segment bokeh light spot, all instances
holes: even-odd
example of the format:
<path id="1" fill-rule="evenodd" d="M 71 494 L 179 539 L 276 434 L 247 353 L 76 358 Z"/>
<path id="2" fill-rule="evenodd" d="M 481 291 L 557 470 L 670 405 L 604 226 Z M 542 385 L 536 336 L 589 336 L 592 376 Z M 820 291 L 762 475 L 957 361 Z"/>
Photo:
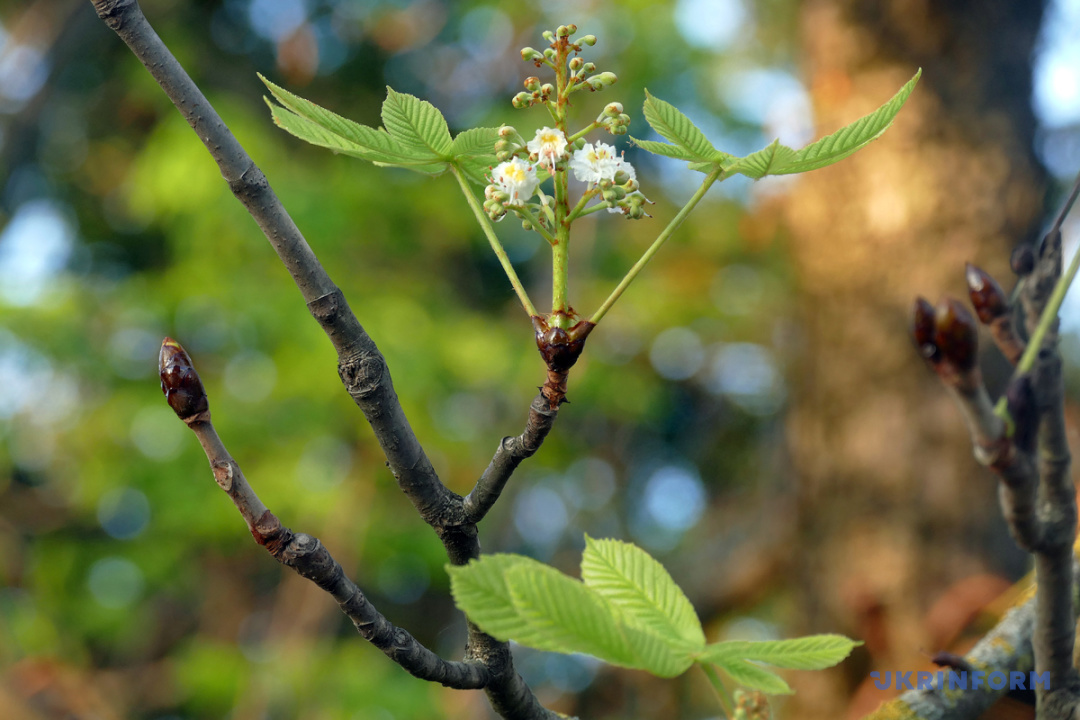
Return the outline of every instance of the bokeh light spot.
<path id="1" fill-rule="evenodd" d="M 129 560 L 115 555 L 98 560 L 91 566 L 88 576 L 88 587 L 95 600 L 102 606 L 115 609 L 127 607 L 139 598 L 144 588 L 144 576 L 140 568 Z"/>

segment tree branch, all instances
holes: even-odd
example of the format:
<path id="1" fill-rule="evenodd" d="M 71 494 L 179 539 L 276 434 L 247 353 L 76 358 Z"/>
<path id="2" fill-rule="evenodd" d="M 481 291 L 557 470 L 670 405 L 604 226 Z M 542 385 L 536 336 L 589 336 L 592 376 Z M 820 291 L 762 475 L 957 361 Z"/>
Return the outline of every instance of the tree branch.
<path id="1" fill-rule="evenodd" d="M 998 411 L 992 409 L 976 363 L 977 335 L 970 315 L 958 301 L 946 300 L 935 310 L 921 298 L 916 302 L 913 332 L 922 353 L 957 400 L 968 425 L 977 459 L 998 473 L 1002 481 L 998 494 L 1003 513 L 1018 545 L 1034 555 L 1037 581 L 1032 642 L 1035 670 L 1046 682 L 1035 687 L 1039 716 L 1045 720 L 1075 720 L 1080 702 L 1080 677 L 1073 665 L 1076 626 L 1074 552 L 1077 522 L 1075 491 L 1069 472 L 1071 459 L 1065 430 L 1062 361 L 1058 346 L 1058 308 L 1076 267 L 1062 279 L 1061 225 L 1080 191 L 1080 177 L 1036 255 L 1029 247 L 1014 255 L 1013 266 L 1020 276 L 1020 295 L 1030 341 L 1016 363 L 1019 374 L 1012 379 Z M 966 272 L 972 301 L 981 321 L 987 324 L 1010 322 L 1012 314 L 999 285 L 987 274 L 969 264 Z M 997 329 L 995 339 L 1012 361 L 1017 347 Z"/>
<path id="2" fill-rule="evenodd" d="M 1074 718 L 1075 704 L 1080 698 L 1080 677 L 1072 664 L 1075 641 L 1074 575 L 1072 557 L 1077 525 L 1075 490 L 1069 472 L 1071 461 L 1065 428 L 1062 362 L 1058 346 L 1058 321 L 1056 317 L 1048 329 L 1034 367 L 1032 385 L 1040 419 L 1038 434 L 1039 473 L 1041 477 L 1038 514 L 1040 537 L 1035 549 L 1036 573 L 1040 591 L 1037 597 L 1037 623 L 1033 640 L 1036 671 L 1050 673 L 1049 692 L 1039 692 L 1038 703 L 1048 718 Z M 1033 334 L 1062 272 L 1062 254 L 1060 224 L 1075 198 L 1075 191 L 1069 199 L 1039 251 L 1039 258 L 1021 293 L 1029 332 Z M 1073 706 L 1062 714 L 1051 714 L 1046 705 L 1064 698 Z"/>
<path id="3" fill-rule="evenodd" d="M 230 189 L 257 222 L 295 282 L 311 313 L 335 346 L 341 380 L 371 426 L 397 482 L 423 518 L 438 534 L 452 563 L 463 564 L 479 555 L 476 525 L 465 517 L 463 498 L 442 485 L 407 420 L 396 395 L 385 359 L 368 335 L 271 188 L 269 182 L 149 24 L 135 0 L 91 0 L 99 17 L 123 40 L 160 85 L 215 159 Z M 494 708 L 501 716 L 526 720 L 550 720 L 559 716 L 543 708 L 522 678 L 514 670 L 508 643 L 500 642 L 483 633 L 470 623 L 466 659 L 483 665 L 489 675 L 485 683 L 475 682 L 467 687 L 484 687 Z M 325 587 L 338 599 L 355 605 L 363 595 L 357 589 L 355 595 L 333 572 L 336 564 L 312 537 L 296 534 L 282 546 L 291 548 L 290 560 L 328 583 Z M 429 678 L 441 682 L 448 671 L 440 670 Z M 394 628 L 394 638 L 405 631 Z"/>
<path id="4" fill-rule="evenodd" d="M 464 499 L 464 510 L 466 518 L 473 523 L 479 522 L 487 513 L 498 499 L 509 478 L 522 462 L 537 452 L 553 425 L 558 413 L 558 406 L 552 408 L 546 397 L 541 393 L 531 402 L 529 416 L 524 432 L 520 436 L 503 438 L 492 460 L 472 490 Z"/>
<path id="5" fill-rule="evenodd" d="M 118 34 L 156 80 L 212 155 L 234 195 L 255 219 L 297 285 L 311 313 L 332 341 L 339 358 L 338 369 L 342 382 L 371 425 L 399 485 L 429 525 L 439 522 L 461 500 L 441 483 L 412 430 L 398 401 L 385 360 L 357 319 L 260 170 L 147 21 L 136 0 L 92 0 L 99 17 Z"/>
<path id="6" fill-rule="evenodd" d="M 264 505 L 246 479 L 239 465 L 227 451 L 212 423 L 207 398 L 201 382 L 185 351 L 173 340 L 166 338 L 162 345 L 159 369 L 162 379 L 162 387 L 171 406 L 196 435 L 210 464 L 216 482 L 229 496 L 245 521 L 254 539 L 278 561 L 314 583 L 333 597 L 361 635 L 412 675 L 458 689 L 478 689 L 487 686 L 492 678 L 487 666 L 476 662 L 458 662 L 444 660 L 425 647 L 403 629 L 395 626 L 376 609 L 317 538 L 290 530 Z"/>
<path id="7" fill-rule="evenodd" d="M 928 689 L 907 691 L 897 698 L 884 703 L 863 720 L 976 720 L 1009 691 L 1008 683 L 996 690 L 984 682 L 981 688 L 961 691 L 936 682 Z M 1018 671 L 1025 673 L 1025 686 L 1030 680 L 1029 672 L 1035 667 L 1032 640 L 1036 624 L 1036 598 L 1030 596 L 1026 601 L 1011 608 L 996 626 L 981 639 L 964 658 L 969 665 L 985 672 L 987 677 L 994 672 L 1008 673 Z"/>

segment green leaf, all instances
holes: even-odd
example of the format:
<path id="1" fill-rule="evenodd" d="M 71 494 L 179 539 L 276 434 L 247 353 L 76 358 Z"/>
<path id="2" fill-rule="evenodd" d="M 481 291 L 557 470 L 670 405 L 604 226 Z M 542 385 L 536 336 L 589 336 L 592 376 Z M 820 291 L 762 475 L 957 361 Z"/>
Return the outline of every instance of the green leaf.
<path id="1" fill-rule="evenodd" d="M 466 130 L 458 134 L 454 139 L 450 149 L 450 154 L 455 158 L 489 156 L 494 160 L 495 154 L 494 146 L 499 140 L 499 129 L 480 127 Z"/>
<path id="2" fill-rule="evenodd" d="M 715 664 L 732 678 L 738 685 L 770 694 L 792 694 L 793 690 L 781 677 L 766 669 L 744 660 L 730 659 Z"/>
<path id="3" fill-rule="evenodd" d="M 594 590 L 546 565 L 520 555 L 487 555 L 464 566 L 448 568 L 455 603 L 484 631 L 500 640 L 511 640 L 537 649 L 567 653 L 579 652 L 593 655 L 612 664 L 648 671 L 661 677 L 675 677 L 693 664 L 693 653 L 672 645 L 670 639 L 626 623 L 622 615 Z"/>
<path id="4" fill-rule="evenodd" d="M 721 663 L 731 659 L 760 661 L 776 667 L 805 670 L 814 670 L 832 667 L 846 658 L 854 647 L 863 644 L 840 635 L 824 634 L 786 640 L 772 641 L 729 641 L 708 645 L 698 660 Z"/>
<path id="5" fill-rule="evenodd" d="M 914 89 L 921 76 L 921 67 L 912 78 L 887 102 L 875 111 L 798 151 L 786 172 L 791 173 L 805 172 L 827 166 L 847 157 L 882 135 L 891 124 Z"/>
<path id="6" fill-rule="evenodd" d="M 691 161 L 695 159 L 694 154 L 682 147 L 656 141 L 641 140 L 637 138 L 630 137 L 634 144 L 650 153 L 676 159 Z"/>
<path id="7" fill-rule="evenodd" d="M 788 168 L 796 154 L 791 148 L 781 144 L 778 139 L 767 147 L 743 158 L 740 158 L 725 166 L 725 173 L 730 174 L 738 173 L 756 179 L 772 174 L 783 174 L 789 172 Z"/>
<path id="8" fill-rule="evenodd" d="M 494 146 L 498 139 L 498 128 L 475 128 L 460 132 L 454 140 L 450 151 L 454 158 L 454 162 L 462 171 L 468 179 L 476 184 L 486 186 L 489 182 L 487 176 L 491 168 L 496 165 Z"/>
<path id="9" fill-rule="evenodd" d="M 502 641 L 531 632 L 527 621 L 522 618 L 513 603 L 506 580 L 506 571 L 518 565 L 532 566 L 542 564 L 523 556 L 511 554 L 489 554 L 462 566 L 446 566 L 451 582 L 451 592 L 456 605 L 477 625 L 485 632 Z"/>
<path id="10" fill-rule="evenodd" d="M 581 652 L 590 654 L 615 664 L 633 667 L 637 665 L 635 655 L 616 620 L 616 616 L 602 599 L 584 585 L 549 566 L 534 562 L 511 567 L 506 570 L 505 577 L 514 606 L 520 617 L 527 621 L 527 627 L 512 637 L 520 643 L 539 649 L 566 653 Z"/>
<path id="11" fill-rule="evenodd" d="M 259 75 L 261 79 L 281 106 L 276 106 L 268 101 L 274 121 L 278 126 L 297 137 L 310 143 L 385 166 L 395 166 L 429 174 L 437 174 L 445 171 L 447 165 L 426 151 L 420 152 L 399 142 L 382 129 L 376 129 L 354 122 L 284 90 Z"/>
<path id="12" fill-rule="evenodd" d="M 724 164 L 726 174 L 740 173 L 756 179 L 769 175 L 800 173 L 822 168 L 835 163 L 851 155 L 882 135 L 891 124 L 910 95 L 921 76 L 921 68 L 890 100 L 873 112 L 829 135 L 797 151 L 775 141 L 766 148 L 750 155 Z"/>
<path id="13" fill-rule="evenodd" d="M 433 159 L 450 159 L 450 152 L 452 141 L 446 121 L 441 112 L 428 102 L 411 95 L 397 92 L 387 86 L 387 97 L 382 106 L 381 114 L 386 131 L 404 146 L 414 149 L 419 154 L 427 154 Z"/>
<path id="14" fill-rule="evenodd" d="M 688 598 L 661 564 L 637 546 L 612 539 L 597 540 L 586 536 L 586 545 L 581 564 L 583 582 L 618 610 L 629 623 L 666 639 L 681 641 L 676 643 L 692 651 L 699 651 L 705 646 L 705 637 L 699 620 Z"/>
<path id="15" fill-rule="evenodd" d="M 646 100 L 644 106 L 644 114 L 651 127 L 660 135 L 686 152 L 690 156 L 682 158 L 716 162 L 728 156 L 715 149 L 702 132 L 680 111 L 672 105 L 651 95 L 646 90 Z"/>

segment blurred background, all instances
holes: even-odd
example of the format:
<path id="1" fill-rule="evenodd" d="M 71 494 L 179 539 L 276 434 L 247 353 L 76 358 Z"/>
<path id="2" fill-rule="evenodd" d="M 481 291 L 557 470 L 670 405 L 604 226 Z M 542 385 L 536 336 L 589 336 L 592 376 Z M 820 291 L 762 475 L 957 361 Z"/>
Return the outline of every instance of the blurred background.
<path id="1" fill-rule="evenodd" d="M 480 532 L 484 550 L 526 553 L 576 575 L 584 534 L 633 540 L 661 559 L 688 593 L 713 640 L 838 631 L 866 642 L 835 671 L 787 674 L 798 695 L 773 701 L 779 718 L 861 718 L 886 697 L 867 681 L 870 670 L 923 670 L 938 649 L 964 650 L 993 624 L 1005 591 L 1029 568 L 999 519 L 993 478 L 974 463 L 961 419 L 907 340 L 907 311 L 915 294 L 964 296 L 963 261 L 972 260 L 1012 287 L 1007 258 L 1013 245 L 1037 238 L 1080 162 L 1080 1 L 714 0 L 504 3 L 425 0 L 145 0 L 144 12 L 261 167 L 387 359 L 409 419 L 448 486 L 467 493 L 503 435 L 519 433 L 543 371 L 528 322 L 452 180 L 380 169 L 303 144 L 272 126 L 256 72 L 347 117 L 376 125 L 385 84 L 433 101 L 454 128 L 512 123 L 528 137 L 546 118 L 509 106 L 532 68 L 517 53 L 557 24 L 573 22 L 600 41 L 586 56 L 620 77 L 616 87 L 575 100 L 580 125 L 617 100 L 633 115 L 632 135 L 655 139 L 640 114 L 645 88 L 685 111 L 722 150 L 743 155 L 778 137 L 797 147 L 878 107 L 921 66 L 924 79 L 886 137 L 842 164 L 801 177 L 727 181 L 716 188 L 599 326 L 570 379 L 570 400 L 542 451 L 521 468 Z M 268 558 L 213 481 L 196 441 L 163 402 L 156 375 L 157 348 L 166 334 L 185 344 L 206 382 L 218 430 L 262 498 L 288 526 L 319 536 L 384 614 L 445 657 L 460 657 L 465 625 L 450 601 L 443 548 L 397 489 L 368 428 L 336 377 L 334 353 L 255 224 L 231 195 L 207 153 L 146 72 L 84 0 L 3 0 L 0 12 L 0 716 L 10 720 L 64 718 L 393 720 L 490 717 L 484 696 L 416 681 L 359 638 L 328 596 Z M 549 707 L 590 718 L 711 718 L 720 710 L 701 674 L 666 681 L 574 657 L 518 649 L 517 667 Z M 621 138 L 655 218 L 634 223 L 602 213 L 575 225 L 570 302 L 591 313 L 702 179 L 682 164 L 635 151 Z M 508 222 L 496 226 L 537 305 L 550 292 L 549 257 L 538 238 Z M 1065 312 L 1066 345 L 1080 350 L 1077 301 Z M 1009 374 L 994 350 L 983 363 L 995 389 Z M 1032 717 L 1020 704 L 1005 700 L 989 717 Z"/>

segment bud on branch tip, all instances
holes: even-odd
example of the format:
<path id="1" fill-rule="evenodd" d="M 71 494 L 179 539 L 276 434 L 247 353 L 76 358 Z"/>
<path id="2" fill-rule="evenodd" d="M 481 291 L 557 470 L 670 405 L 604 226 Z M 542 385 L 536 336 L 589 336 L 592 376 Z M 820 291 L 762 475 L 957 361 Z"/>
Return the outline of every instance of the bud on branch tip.
<path id="1" fill-rule="evenodd" d="M 969 290 L 969 296 L 981 323 L 989 324 L 1008 312 L 1008 299 L 1000 286 L 990 275 L 980 268 L 969 263 L 966 266 L 966 278 Z"/>
<path id="2" fill-rule="evenodd" d="M 933 364 L 938 363 L 941 359 L 941 353 L 936 344 L 935 339 L 936 330 L 933 306 L 924 297 L 918 297 L 914 303 L 911 330 L 914 341 L 920 353 L 924 359 Z"/>
<path id="3" fill-rule="evenodd" d="M 961 302 L 953 298 L 944 298 L 935 309 L 935 330 L 934 341 L 944 359 L 961 371 L 969 371 L 975 367 L 977 359 L 977 330 L 974 318 Z"/>
<path id="4" fill-rule="evenodd" d="M 177 341 L 167 337 L 163 341 L 159 356 L 159 374 L 161 381 L 161 387 L 168 403 L 180 419 L 190 423 L 209 411 L 208 400 L 202 383 L 187 353 Z"/>

